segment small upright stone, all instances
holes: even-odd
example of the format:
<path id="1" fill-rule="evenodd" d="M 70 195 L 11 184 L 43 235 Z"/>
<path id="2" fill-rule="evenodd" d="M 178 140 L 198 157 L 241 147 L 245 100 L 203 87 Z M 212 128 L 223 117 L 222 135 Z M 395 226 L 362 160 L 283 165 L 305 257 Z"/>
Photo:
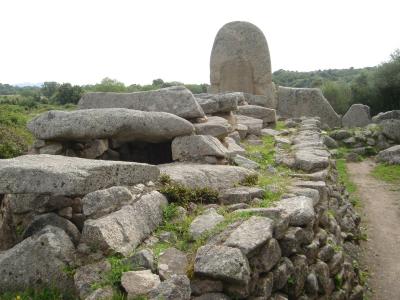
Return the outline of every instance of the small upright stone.
<path id="1" fill-rule="evenodd" d="M 363 127 L 371 123 L 370 109 L 369 106 L 361 104 L 353 104 L 342 118 L 342 126 L 351 128 L 352 127 Z"/>

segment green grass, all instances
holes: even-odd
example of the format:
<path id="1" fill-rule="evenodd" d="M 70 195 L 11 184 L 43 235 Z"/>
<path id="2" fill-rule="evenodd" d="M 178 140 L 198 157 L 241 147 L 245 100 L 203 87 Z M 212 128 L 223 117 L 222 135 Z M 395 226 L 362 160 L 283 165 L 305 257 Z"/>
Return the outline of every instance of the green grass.
<path id="1" fill-rule="evenodd" d="M 336 161 L 336 165 L 340 181 L 346 188 L 349 193 L 350 197 L 350 202 L 351 202 L 353 206 L 358 206 L 360 205 L 360 201 L 357 195 L 356 194 L 357 188 L 355 184 L 351 180 L 347 171 L 346 163 L 345 159 L 337 159 Z"/>
<path id="2" fill-rule="evenodd" d="M 395 165 L 379 164 L 373 169 L 372 174 L 375 178 L 391 183 L 400 183 L 400 165 Z"/>
<path id="3" fill-rule="evenodd" d="M 1 295 L 0 296 L 0 300 L 71 300 L 76 299 L 70 295 L 66 295 L 61 293 L 59 290 L 52 288 L 44 288 L 42 289 L 28 289 L 24 291 L 20 292 L 7 292 Z"/>
<path id="4" fill-rule="evenodd" d="M 282 130 L 287 129 L 285 125 L 285 122 L 283 121 L 277 121 L 276 123 L 275 130 Z"/>

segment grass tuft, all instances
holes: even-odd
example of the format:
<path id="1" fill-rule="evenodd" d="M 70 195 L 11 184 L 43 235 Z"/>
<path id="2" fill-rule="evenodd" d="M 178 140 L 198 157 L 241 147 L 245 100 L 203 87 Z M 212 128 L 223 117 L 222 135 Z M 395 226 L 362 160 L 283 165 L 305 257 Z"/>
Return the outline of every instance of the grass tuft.
<path id="1" fill-rule="evenodd" d="M 379 164 L 373 169 L 372 174 L 375 178 L 391 183 L 400 183 L 400 165 L 395 165 Z"/>

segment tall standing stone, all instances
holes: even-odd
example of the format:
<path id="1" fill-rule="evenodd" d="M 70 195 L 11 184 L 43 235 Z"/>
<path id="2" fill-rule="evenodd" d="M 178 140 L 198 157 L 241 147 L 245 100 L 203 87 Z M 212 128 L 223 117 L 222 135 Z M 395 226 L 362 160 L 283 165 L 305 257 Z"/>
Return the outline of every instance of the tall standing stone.
<path id="1" fill-rule="evenodd" d="M 219 31 L 215 39 L 211 55 L 210 66 L 210 77 L 211 85 L 210 92 L 215 93 L 225 92 L 229 91 L 250 93 L 250 94 L 267 96 L 268 100 L 268 106 L 275 108 L 276 104 L 274 86 L 272 82 L 271 65 L 270 56 L 267 41 L 262 31 L 251 23 L 235 21 L 224 25 Z"/>

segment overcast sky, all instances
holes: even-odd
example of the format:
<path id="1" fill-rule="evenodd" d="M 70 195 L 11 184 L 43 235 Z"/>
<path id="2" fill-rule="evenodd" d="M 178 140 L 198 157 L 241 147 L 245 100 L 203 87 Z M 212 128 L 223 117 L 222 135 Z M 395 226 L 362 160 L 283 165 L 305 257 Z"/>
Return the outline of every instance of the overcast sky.
<path id="1" fill-rule="evenodd" d="M 400 0 L 381 0 L 377 1 L 363 0 L 278 0 L 274 1 L 230 0 L 197 1 L 183 0 L 136 1 L 132 0 L 0 0 L 0 82 L 14 84 L 24 82 L 40 82 L 47 81 L 70 82 L 76 84 L 95 83 L 106 77 L 114 78 L 129 84 L 135 83 L 146 84 L 159 77 L 166 81 L 179 81 L 187 83 L 209 83 L 209 58 L 214 38 L 218 30 L 227 22 L 239 20 L 252 22 L 264 32 L 269 45 L 273 70 L 281 69 L 307 71 L 320 69 L 374 66 L 389 58 L 390 53 L 400 46 Z"/>

